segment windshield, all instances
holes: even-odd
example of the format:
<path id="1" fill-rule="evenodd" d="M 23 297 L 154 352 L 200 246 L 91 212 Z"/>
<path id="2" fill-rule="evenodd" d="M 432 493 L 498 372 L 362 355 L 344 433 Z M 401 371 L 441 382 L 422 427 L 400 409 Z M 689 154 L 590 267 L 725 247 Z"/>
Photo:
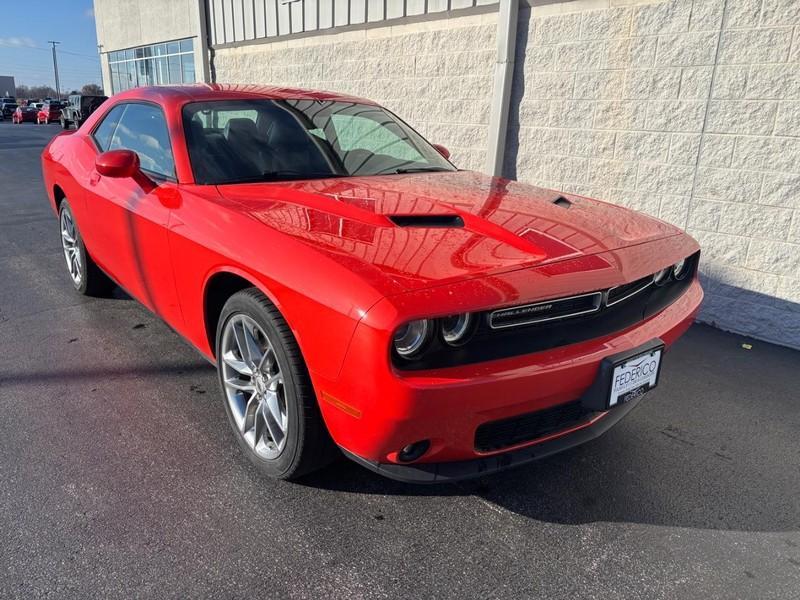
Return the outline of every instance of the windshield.
<path id="1" fill-rule="evenodd" d="M 457 170 L 441 154 L 419 135 L 386 110 L 376 106 L 350 102 L 303 100 L 237 100 L 194 103 L 184 106 L 183 116 L 189 154 L 196 182 L 200 184 L 215 184 L 391 174 L 397 173 Z"/>

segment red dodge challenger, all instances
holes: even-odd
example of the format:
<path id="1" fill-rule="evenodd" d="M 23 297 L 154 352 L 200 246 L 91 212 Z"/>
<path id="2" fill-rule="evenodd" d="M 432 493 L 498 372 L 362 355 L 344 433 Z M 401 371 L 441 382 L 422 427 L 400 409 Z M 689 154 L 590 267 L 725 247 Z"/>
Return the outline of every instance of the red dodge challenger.
<path id="1" fill-rule="evenodd" d="M 61 111 L 61 107 L 62 105 L 60 101 L 45 101 L 38 113 L 36 119 L 37 124 L 47 124 L 59 120 Z"/>
<path id="2" fill-rule="evenodd" d="M 12 123 L 16 124 L 20 124 L 27 121 L 32 122 L 36 122 L 39 109 L 33 105 L 28 105 L 24 106 L 18 106 L 15 110 L 12 116 Z"/>
<path id="3" fill-rule="evenodd" d="M 456 169 L 445 148 L 429 143 L 395 115 L 371 101 L 325 92 L 251 86 L 198 85 L 136 89 L 114 96 L 76 131 L 58 135 L 42 153 L 44 181 L 59 222 L 64 256 L 73 285 L 81 294 L 102 295 L 118 284 L 188 340 L 218 368 L 224 408 L 242 450 L 265 474 L 289 480 L 326 464 L 341 452 L 366 467 L 391 478 L 413 482 L 439 482 L 486 474 L 528 462 L 594 439 L 624 417 L 658 382 L 665 350 L 691 325 L 703 295 L 697 276 L 699 244 L 671 225 L 618 206 Z"/>

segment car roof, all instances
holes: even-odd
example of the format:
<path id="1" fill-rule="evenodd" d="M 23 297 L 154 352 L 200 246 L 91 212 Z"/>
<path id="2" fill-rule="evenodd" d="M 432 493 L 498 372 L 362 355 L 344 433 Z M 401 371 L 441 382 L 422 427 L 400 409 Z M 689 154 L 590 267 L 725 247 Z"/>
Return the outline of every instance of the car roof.
<path id="1" fill-rule="evenodd" d="M 202 84 L 153 86 L 135 88 L 115 95 L 115 99 L 150 99 L 165 102 L 171 101 L 186 102 L 243 99 L 265 99 L 326 100 L 352 102 L 375 105 L 374 101 L 349 95 L 326 91 L 287 87 L 269 86 L 253 84 Z"/>

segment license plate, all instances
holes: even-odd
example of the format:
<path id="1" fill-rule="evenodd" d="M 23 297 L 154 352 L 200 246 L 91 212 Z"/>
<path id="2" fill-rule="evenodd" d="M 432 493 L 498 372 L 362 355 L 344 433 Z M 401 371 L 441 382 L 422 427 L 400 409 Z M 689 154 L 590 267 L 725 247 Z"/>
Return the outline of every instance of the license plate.
<path id="1" fill-rule="evenodd" d="M 658 348 L 628 359 L 614 368 L 612 375 L 608 406 L 611 407 L 628 402 L 643 395 L 657 385 L 660 368 L 660 364 L 663 348 Z"/>

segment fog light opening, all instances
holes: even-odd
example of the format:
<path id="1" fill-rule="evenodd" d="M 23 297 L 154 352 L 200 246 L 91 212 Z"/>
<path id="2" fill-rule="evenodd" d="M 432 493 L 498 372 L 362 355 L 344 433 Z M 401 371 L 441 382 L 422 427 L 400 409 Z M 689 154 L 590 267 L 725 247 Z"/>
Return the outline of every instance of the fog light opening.
<path id="1" fill-rule="evenodd" d="M 430 447 L 430 440 L 421 440 L 405 446 L 398 454 L 398 460 L 402 462 L 412 462 L 422 457 L 427 452 Z"/>

